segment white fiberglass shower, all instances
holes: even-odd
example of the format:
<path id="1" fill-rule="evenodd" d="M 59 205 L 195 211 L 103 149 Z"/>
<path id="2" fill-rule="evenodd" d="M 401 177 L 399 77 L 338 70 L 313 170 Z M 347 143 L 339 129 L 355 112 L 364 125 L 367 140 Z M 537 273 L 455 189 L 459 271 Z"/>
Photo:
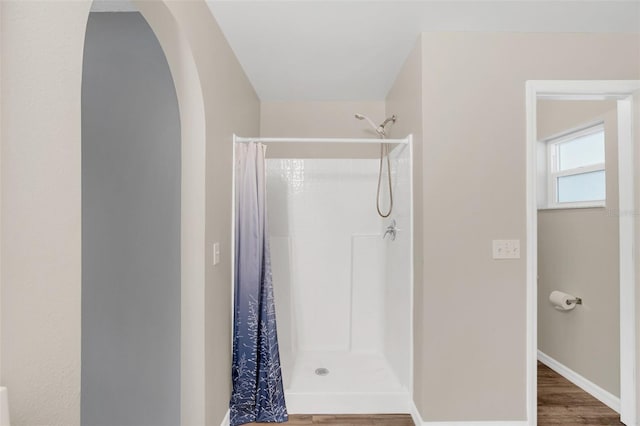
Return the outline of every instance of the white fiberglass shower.
<path id="1" fill-rule="evenodd" d="M 412 179 L 411 136 L 391 146 L 390 154 L 393 191 L 393 211 L 388 218 L 381 218 L 376 211 L 376 194 L 379 166 L 379 159 L 268 158 L 266 162 L 267 214 L 280 355 L 286 402 L 289 414 L 410 413 L 412 378 L 412 269 Z M 395 237 L 386 231 L 395 220 Z M 349 140 L 355 142 L 381 142 L 374 140 Z"/>

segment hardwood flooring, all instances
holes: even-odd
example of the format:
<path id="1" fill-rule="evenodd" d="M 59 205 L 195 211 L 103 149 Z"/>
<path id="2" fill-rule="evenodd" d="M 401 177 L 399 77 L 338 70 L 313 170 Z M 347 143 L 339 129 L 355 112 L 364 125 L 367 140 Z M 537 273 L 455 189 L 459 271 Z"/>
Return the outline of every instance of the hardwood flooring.
<path id="1" fill-rule="evenodd" d="M 617 413 L 543 364 L 538 363 L 538 426 L 544 426 L 563 425 L 567 426 L 588 425 L 613 425 L 624 426 L 620 421 Z M 410 416 L 406 414 L 393 414 L 391 415 L 291 415 L 286 426 L 307 426 L 314 425 L 337 426 L 415 426 Z M 265 423 L 252 423 L 248 425 L 265 425 Z"/>
<path id="2" fill-rule="evenodd" d="M 305 426 L 314 425 L 337 426 L 415 426 L 409 414 L 390 414 L 388 415 L 290 415 L 287 423 L 283 424 L 287 426 Z M 267 425 L 264 423 L 252 423 L 248 425 Z"/>
<path id="3" fill-rule="evenodd" d="M 624 425 L 620 421 L 618 413 L 608 407 L 543 364 L 538 361 L 538 426 L 557 425 Z"/>

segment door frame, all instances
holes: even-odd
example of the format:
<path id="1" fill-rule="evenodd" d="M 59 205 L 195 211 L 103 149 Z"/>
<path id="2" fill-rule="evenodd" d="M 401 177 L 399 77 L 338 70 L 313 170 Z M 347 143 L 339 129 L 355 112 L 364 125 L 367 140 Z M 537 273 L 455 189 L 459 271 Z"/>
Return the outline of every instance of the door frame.
<path id="1" fill-rule="evenodd" d="M 620 379 L 621 421 L 628 426 L 637 426 L 637 374 L 635 283 L 634 242 L 635 238 L 634 211 L 635 207 L 634 192 L 634 171 L 633 94 L 640 89 L 640 80 L 534 80 L 526 82 L 526 120 L 527 126 L 526 155 L 526 230 L 527 310 L 526 314 L 527 328 L 527 422 L 532 426 L 537 425 L 537 231 L 537 100 L 542 99 L 571 100 L 617 100 L 618 128 L 619 220 L 620 274 Z"/>

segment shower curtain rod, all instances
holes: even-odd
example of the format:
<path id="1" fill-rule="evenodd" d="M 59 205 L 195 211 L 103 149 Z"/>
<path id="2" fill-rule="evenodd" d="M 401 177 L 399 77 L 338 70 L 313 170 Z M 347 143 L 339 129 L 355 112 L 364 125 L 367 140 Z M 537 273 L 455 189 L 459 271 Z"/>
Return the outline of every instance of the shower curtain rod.
<path id="1" fill-rule="evenodd" d="M 262 138 L 258 137 L 254 138 L 245 137 L 241 137 L 234 135 L 233 137 L 234 143 L 243 143 L 252 142 L 269 143 L 273 142 L 277 143 L 281 142 L 286 143 L 377 143 L 400 144 L 408 144 L 408 138 L 398 139 L 359 138 Z"/>

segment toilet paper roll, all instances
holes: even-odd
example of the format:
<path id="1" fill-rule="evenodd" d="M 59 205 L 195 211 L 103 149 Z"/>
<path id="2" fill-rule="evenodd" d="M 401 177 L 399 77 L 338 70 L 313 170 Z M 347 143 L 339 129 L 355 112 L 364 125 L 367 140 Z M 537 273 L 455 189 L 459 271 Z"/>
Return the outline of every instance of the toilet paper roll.
<path id="1" fill-rule="evenodd" d="M 576 306 L 575 301 L 576 297 L 572 295 L 559 291 L 554 291 L 550 294 L 549 299 L 552 304 L 557 310 L 568 311 L 573 310 Z"/>
<path id="2" fill-rule="evenodd" d="M 9 414 L 8 401 L 8 393 L 6 387 L 0 387 L 0 426 L 10 426 Z"/>

